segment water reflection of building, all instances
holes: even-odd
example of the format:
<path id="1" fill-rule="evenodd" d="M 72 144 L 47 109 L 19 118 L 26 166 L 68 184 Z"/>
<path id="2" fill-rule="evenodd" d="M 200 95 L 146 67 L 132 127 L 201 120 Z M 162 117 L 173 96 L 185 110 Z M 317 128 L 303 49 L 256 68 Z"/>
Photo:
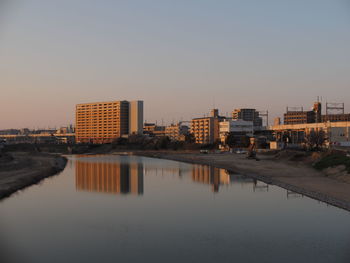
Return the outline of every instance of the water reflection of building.
<path id="1" fill-rule="evenodd" d="M 119 194 L 126 194 L 130 193 L 139 195 L 143 193 L 143 167 L 142 163 L 118 163 L 96 162 L 87 162 L 76 160 L 76 172 L 75 176 L 76 180 L 76 190 L 81 191 L 101 192 Z"/>
<path id="2" fill-rule="evenodd" d="M 192 176 L 193 181 L 212 185 L 212 188 L 214 192 L 218 192 L 219 190 L 219 186 L 222 185 L 229 185 L 231 181 L 230 176 L 230 175 L 226 170 L 209 166 L 203 165 L 193 165 Z"/>
<path id="3" fill-rule="evenodd" d="M 256 191 L 263 192 L 268 192 L 269 190 L 269 185 L 263 182 L 256 180 L 258 179 L 253 179 L 253 191 L 256 192 Z"/>

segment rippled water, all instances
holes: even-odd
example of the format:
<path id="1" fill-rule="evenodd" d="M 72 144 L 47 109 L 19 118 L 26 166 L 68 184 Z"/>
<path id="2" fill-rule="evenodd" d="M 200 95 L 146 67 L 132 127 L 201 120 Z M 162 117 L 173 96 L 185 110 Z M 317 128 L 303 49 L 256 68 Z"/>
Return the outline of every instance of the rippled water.
<path id="1" fill-rule="evenodd" d="M 226 170 L 200 165 L 194 165 L 164 160 L 130 156 L 91 156 L 71 157 L 65 171 L 0 202 L 0 213 L 1 217 L 0 230 L 1 262 L 195 262 L 350 262 L 350 213 L 274 186 L 270 186 L 236 174 L 229 174 Z"/>

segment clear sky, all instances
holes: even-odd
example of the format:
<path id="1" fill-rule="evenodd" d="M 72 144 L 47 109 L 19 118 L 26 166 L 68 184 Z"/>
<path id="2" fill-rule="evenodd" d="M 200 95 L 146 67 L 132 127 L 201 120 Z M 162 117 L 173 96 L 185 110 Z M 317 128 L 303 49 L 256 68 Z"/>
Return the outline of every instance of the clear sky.
<path id="1" fill-rule="evenodd" d="M 163 119 L 165 123 L 180 119 L 187 120 L 204 115 L 215 105 L 222 113 L 231 112 L 234 107 L 254 107 L 260 110 L 269 110 L 271 118 L 282 115 L 287 105 L 309 108 L 319 95 L 331 102 L 345 102 L 346 108 L 350 112 L 350 0 L 240 0 L 127 0 L 123 1 L 111 0 L 0 0 L 0 129 L 8 128 L 61 126 L 74 122 L 74 112 L 76 103 L 110 100 L 132 100 L 141 99 L 145 101 L 145 120 L 152 121 Z"/>

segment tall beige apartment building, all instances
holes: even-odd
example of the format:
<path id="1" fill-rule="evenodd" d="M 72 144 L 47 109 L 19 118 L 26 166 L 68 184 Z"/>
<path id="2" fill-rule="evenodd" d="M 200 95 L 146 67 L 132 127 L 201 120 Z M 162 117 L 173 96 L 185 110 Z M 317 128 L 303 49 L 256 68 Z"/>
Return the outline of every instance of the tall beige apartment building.
<path id="1" fill-rule="evenodd" d="M 76 105 L 76 143 L 94 143 L 98 144 L 103 143 L 109 143 L 116 139 L 125 135 L 136 133 L 142 133 L 143 113 L 143 101 L 113 101 L 109 102 L 85 103 Z"/>

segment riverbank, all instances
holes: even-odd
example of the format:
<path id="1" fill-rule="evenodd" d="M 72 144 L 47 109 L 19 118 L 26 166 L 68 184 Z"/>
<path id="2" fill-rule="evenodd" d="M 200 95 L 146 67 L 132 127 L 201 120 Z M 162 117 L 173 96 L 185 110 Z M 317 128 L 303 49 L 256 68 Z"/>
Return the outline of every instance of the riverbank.
<path id="1" fill-rule="evenodd" d="M 57 174 L 65 168 L 67 162 L 66 158 L 60 156 L 55 154 L 26 152 L 11 152 L 0 157 L 0 199 L 7 197 L 21 189 L 37 183 L 47 177 Z"/>
<path id="2" fill-rule="evenodd" d="M 255 178 L 266 183 L 278 186 L 286 189 L 338 207 L 350 211 L 350 184 L 327 177 L 323 172 L 316 170 L 309 165 L 297 160 L 288 160 L 276 159 L 276 155 L 259 155 L 259 161 L 247 159 L 245 155 L 239 154 L 206 154 L 179 152 L 155 152 L 137 151 L 132 154 L 149 157 L 165 159 L 183 162 L 207 165 L 211 165 L 215 167 L 229 170 L 231 172 L 240 174 Z"/>

